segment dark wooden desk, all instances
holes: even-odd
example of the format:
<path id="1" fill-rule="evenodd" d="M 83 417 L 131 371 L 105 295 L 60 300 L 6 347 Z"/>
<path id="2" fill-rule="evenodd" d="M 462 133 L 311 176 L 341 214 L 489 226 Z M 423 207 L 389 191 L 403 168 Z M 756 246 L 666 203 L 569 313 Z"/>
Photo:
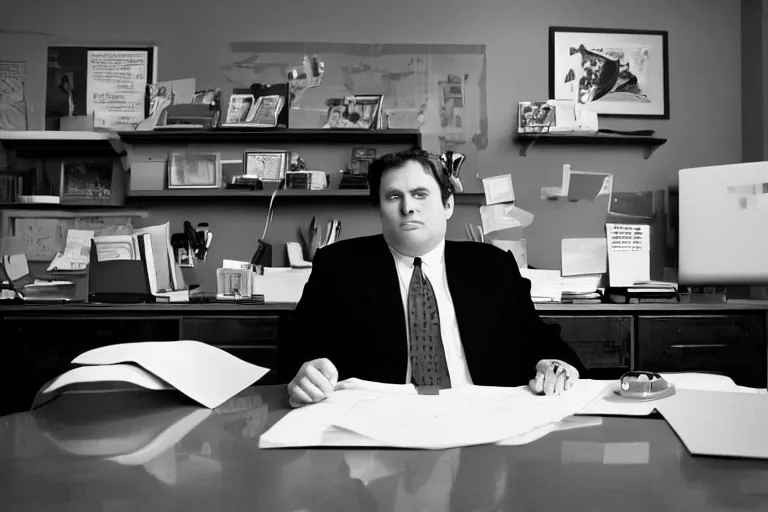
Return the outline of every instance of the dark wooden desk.
<path id="1" fill-rule="evenodd" d="M 211 305 L 191 304 L 100 305 L 96 304 L 0 306 L 0 344 L 3 360 L 14 367 L 15 372 L 0 372 L 0 389 L 15 389 L 13 394 L 0 395 L 0 414 L 26 410 L 41 385 L 70 368 L 70 360 L 84 351 L 103 345 L 126 342 L 192 339 L 213 344 L 245 360 L 267 367 L 273 367 L 278 348 L 279 331 L 290 318 L 294 303 L 258 305 L 216 304 Z M 563 339 L 574 347 L 590 371 L 590 378 L 617 378 L 628 370 L 717 372 L 728 375 L 739 385 L 764 388 L 768 384 L 767 301 L 733 301 L 726 304 L 651 304 L 626 305 L 604 304 L 538 304 L 537 308 L 543 320 L 560 324 Z"/>
<path id="2" fill-rule="evenodd" d="M 665 421 L 651 418 L 603 418 L 600 425 L 552 433 L 527 445 L 502 447 L 491 445 L 440 451 L 365 449 L 297 449 L 259 450 L 257 437 L 287 412 L 287 398 L 283 387 L 251 387 L 212 413 L 189 405 L 173 392 L 143 392 L 64 396 L 31 413 L 0 417 L 0 500 L 3 511 L 189 511 L 342 512 L 413 511 L 420 499 L 438 510 L 466 512 L 500 510 L 547 511 L 671 511 L 768 510 L 768 462 L 691 457 Z M 182 427 L 175 437 L 169 426 L 184 427 L 181 419 L 197 412 L 206 418 L 187 432 Z M 167 440 L 148 449 L 164 429 Z"/>

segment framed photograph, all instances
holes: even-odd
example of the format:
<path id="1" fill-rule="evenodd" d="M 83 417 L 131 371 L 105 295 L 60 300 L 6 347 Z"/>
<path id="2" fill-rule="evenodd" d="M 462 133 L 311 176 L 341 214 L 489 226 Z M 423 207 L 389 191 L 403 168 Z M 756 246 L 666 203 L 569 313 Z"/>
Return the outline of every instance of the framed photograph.
<path id="1" fill-rule="evenodd" d="M 330 98 L 326 102 L 329 108 L 327 121 L 322 128 L 343 129 L 380 129 L 383 99 L 383 95 L 355 95 L 342 98 Z"/>
<path id="2" fill-rule="evenodd" d="M 111 198 L 112 192 L 113 162 L 109 161 L 84 161 L 70 162 L 64 161 L 62 165 L 60 190 L 62 201 L 70 200 L 101 201 L 107 201 Z"/>
<path id="3" fill-rule="evenodd" d="M 290 152 L 286 151 L 246 151 L 244 155 L 245 175 L 258 177 L 262 179 L 281 180 L 284 178 L 290 159 Z"/>
<path id="4" fill-rule="evenodd" d="M 168 188 L 219 188 L 222 180 L 221 173 L 220 153 L 213 153 L 172 152 L 169 157 L 168 164 Z"/>
<path id="5" fill-rule="evenodd" d="M 367 175 L 369 164 L 376 159 L 376 148 L 353 148 L 352 150 L 350 170 L 351 170 L 353 174 Z"/>
<path id="6" fill-rule="evenodd" d="M 549 38 L 549 93 L 550 99 L 573 100 L 603 116 L 639 117 L 669 119 L 668 44 L 668 33 L 663 31 L 622 30 L 614 29 L 562 27 L 550 27 Z"/>

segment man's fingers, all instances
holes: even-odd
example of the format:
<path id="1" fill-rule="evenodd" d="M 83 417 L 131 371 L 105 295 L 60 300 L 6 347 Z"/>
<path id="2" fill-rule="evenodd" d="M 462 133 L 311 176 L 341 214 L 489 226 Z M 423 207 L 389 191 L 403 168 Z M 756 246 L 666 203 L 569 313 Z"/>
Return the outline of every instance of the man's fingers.
<path id="1" fill-rule="evenodd" d="M 313 402 L 309 395 L 298 386 L 295 386 L 291 389 L 289 402 L 291 406 L 295 407 Z"/>
<path id="2" fill-rule="evenodd" d="M 309 365 L 306 370 L 306 378 L 315 386 L 320 390 L 324 397 L 330 396 L 333 392 L 334 388 L 334 384 L 317 368 Z"/>
<path id="3" fill-rule="evenodd" d="M 299 382 L 299 388 L 305 392 L 309 397 L 312 402 L 321 400 L 325 398 L 325 394 L 314 384 L 305 375 Z"/>
<path id="4" fill-rule="evenodd" d="M 314 360 L 312 366 L 321 372 L 331 384 L 331 388 L 335 386 L 338 380 L 338 371 L 331 361 L 325 358 Z"/>
<path id="5" fill-rule="evenodd" d="M 554 391 L 555 394 L 560 394 L 566 390 L 565 385 L 567 378 L 566 370 L 562 367 L 557 371 L 555 380 Z"/>
<path id="6" fill-rule="evenodd" d="M 551 395 L 554 393 L 555 385 L 555 364 L 551 363 L 547 366 L 544 376 L 544 393 L 547 395 Z"/>
<path id="7" fill-rule="evenodd" d="M 542 393 L 544 389 L 543 384 L 544 386 L 544 374 L 540 372 L 537 372 L 536 376 L 529 381 L 529 386 L 533 392 L 538 394 Z"/>

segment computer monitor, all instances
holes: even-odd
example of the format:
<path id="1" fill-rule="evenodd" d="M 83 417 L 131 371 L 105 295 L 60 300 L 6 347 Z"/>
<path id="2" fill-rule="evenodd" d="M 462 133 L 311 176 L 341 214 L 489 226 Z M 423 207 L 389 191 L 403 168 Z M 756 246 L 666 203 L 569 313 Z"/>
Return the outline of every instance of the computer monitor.
<path id="1" fill-rule="evenodd" d="M 680 285 L 699 286 L 760 285 L 768 284 L 768 162 L 750 162 L 679 170 L 679 186 L 678 281 Z"/>

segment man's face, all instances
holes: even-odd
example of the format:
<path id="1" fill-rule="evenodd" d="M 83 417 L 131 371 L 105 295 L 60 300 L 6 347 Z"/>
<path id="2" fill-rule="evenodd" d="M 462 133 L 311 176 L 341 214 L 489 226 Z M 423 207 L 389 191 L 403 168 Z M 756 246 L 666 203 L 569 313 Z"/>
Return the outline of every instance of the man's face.
<path id="1" fill-rule="evenodd" d="M 432 249 L 445 238 L 447 223 L 453 212 L 453 197 L 448 198 L 447 205 L 443 205 L 440 188 L 435 178 L 416 161 L 409 161 L 402 167 L 389 170 L 383 174 L 379 193 L 380 201 L 380 212 L 383 234 L 387 242 L 398 251 L 409 256 L 421 256 Z"/>

